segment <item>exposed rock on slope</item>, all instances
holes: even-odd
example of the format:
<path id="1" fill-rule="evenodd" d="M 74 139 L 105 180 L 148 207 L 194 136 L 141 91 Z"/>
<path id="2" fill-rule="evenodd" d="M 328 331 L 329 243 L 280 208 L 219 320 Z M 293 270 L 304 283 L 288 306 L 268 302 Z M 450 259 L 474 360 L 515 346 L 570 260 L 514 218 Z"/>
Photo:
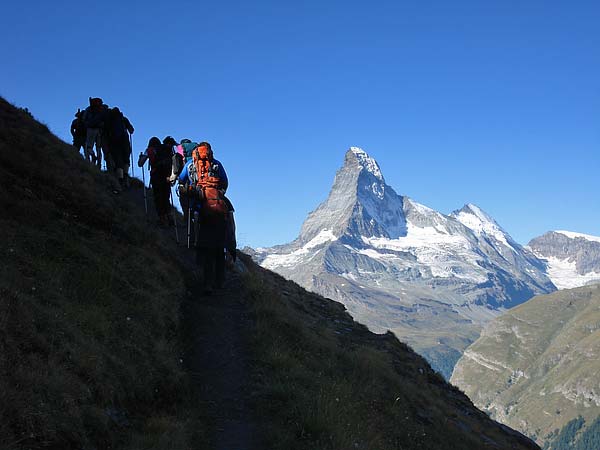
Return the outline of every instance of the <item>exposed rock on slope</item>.
<path id="1" fill-rule="evenodd" d="M 557 292 L 537 297 L 511 310 L 489 323 L 478 340 L 466 350 L 456 366 L 451 381 L 465 392 L 478 407 L 490 412 L 492 417 L 531 436 L 535 436 L 542 442 L 550 432 L 563 427 L 569 421 L 581 414 L 589 424 L 600 414 L 600 299 L 600 284 Z"/>
<path id="2" fill-rule="evenodd" d="M 428 358 L 436 369 L 448 376 L 459 355 L 479 334 L 482 324 L 507 308 L 521 303 L 536 294 L 550 292 L 555 288 L 543 272 L 544 266 L 532 253 L 519 245 L 490 217 L 474 205 L 468 205 L 450 215 L 444 215 L 397 193 L 387 184 L 376 161 L 359 148 L 352 148 L 346 153 L 343 167 L 337 173 L 328 199 L 307 217 L 297 239 L 290 244 L 256 250 L 254 257 L 261 265 L 297 282 L 306 288 L 341 301 L 355 318 L 375 331 L 383 332 L 389 329 Z"/>

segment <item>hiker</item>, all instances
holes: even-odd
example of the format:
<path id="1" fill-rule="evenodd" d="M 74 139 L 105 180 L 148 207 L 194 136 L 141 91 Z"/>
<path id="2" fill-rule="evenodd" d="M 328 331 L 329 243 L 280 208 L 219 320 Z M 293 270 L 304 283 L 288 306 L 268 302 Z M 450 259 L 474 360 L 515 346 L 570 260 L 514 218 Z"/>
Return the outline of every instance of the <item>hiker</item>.
<path id="1" fill-rule="evenodd" d="M 224 249 L 227 245 L 227 222 L 229 215 L 229 207 L 225 197 L 225 193 L 228 187 L 228 179 L 222 164 L 214 158 L 211 146 L 208 142 L 201 142 L 192 152 L 192 163 L 197 181 L 195 189 L 199 200 L 199 208 L 196 244 L 196 254 L 202 280 L 204 294 L 210 295 L 213 288 L 219 288 L 223 287 L 225 263 Z M 190 163 L 186 167 L 190 170 Z"/>
<path id="2" fill-rule="evenodd" d="M 134 128 L 128 118 L 124 116 L 118 107 L 114 107 L 108 111 L 105 129 L 106 141 L 108 144 L 107 163 L 107 167 L 110 171 L 114 171 L 123 190 L 129 185 L 129 173 L 131 150 L 129 135 L 134 133 Z M 108 158 L 109 154 L 111 160 L 109 168 Z"/>
<path id="3" fill-rule="evenodd" d="M 188 220 L 187 215 L 190 208 L 190 196 L 186 195 L 186 190 L 190 184 L 189 175 L 192 173 L 187 166 L 192 162 L 192 151 L 199 145 L 195 142 L 193 142 L 189 139 L 182 139 L 177 147 L 177 153 L 183 154 L 183 163 L 181 169 L 178 173 L 173 163 L 172 173 L 169 179 L 172 185 L 178 180 L 180 188 L 184 189 L 178 189 L 180 205 L 184 215 L 185 224 Z M 195 186 L 197 180 L 194 178 L 192 186 Z M 182 177 L 182 175 L 185 170 L 185 173 Z"/>
<path id="4" fill-rule="evenodd" d="M 161 143 L 158 137 L 152 137 L 149 141 L 147 150 L 139 155 L 138 166 L 142 167 L 148 159 L 150 162 L 150 181 L 153 192 L 155 206 L 158 217 L 158 225 L 161 227 L 166 227 L 174 224 L 171 213 L 169 176 L 171 171 L 172 155 L 171 149 Z"/>
<path id="5" fill-rule="evenodd" d="M 168 149 L 171 154 L 171 174 L 172 172 L 173 166 L 175 159 L 174 160 L 176 152 L 175 147 L 179 145 L 175 139 L 171 136 L 168 136 L 163 139 L 163 145 Z"/>
<path id="6" fill-rule="evenodd" d="M 84 149 L 84 154 L 85 156 L 86 134 L 86 128 L 83 119 L 83 113 L 79 108 L 75 114 L 75 119 L 72 121 L 70 130 L 73 138 L 73 146 L 79 153 L 82 148 Z"/>
<path id="7" fill-rule="evenodd" d="M 237 249 L 236 232 L 236 227 L 235 223 L 234 214 L 235 210 L 230 200 L 225 196 L 224 197 L 225 201 L 227 202 L 228 210 L 226 225 L 225 247 L 226 251 L 227 249 L 226 260 L 231 267 L 236 262 L 237 256 L 236 247 Z"/>
<path id="8" fill-rule="evenodd" d="M 88 160 L 97 165 L 100 169 L 102 160 L 102 133 L 105 126 L 105 123 L 108 110 L 108 106 L 104 104 L 102 98 L 94 98 L 90 97 L 89 100 L 90 106 L 83 112 L 83 119 L 86 129 L 86 134 L 85 155 Z M 96 153 L 93 152 L 94 144 L 96 148 Z"/>
<path id="9" fill-rule="evenodd" d="M 185 161 L 183 146 L 174 142 L 175 148 L 173 152 L 171 176 L 168 178 L 173 186 L 175 182 L 183 169 Z M 170 137 L 169 135 L 165 140 Z M 189 139 L 185 140 L 189 142 Z"/>

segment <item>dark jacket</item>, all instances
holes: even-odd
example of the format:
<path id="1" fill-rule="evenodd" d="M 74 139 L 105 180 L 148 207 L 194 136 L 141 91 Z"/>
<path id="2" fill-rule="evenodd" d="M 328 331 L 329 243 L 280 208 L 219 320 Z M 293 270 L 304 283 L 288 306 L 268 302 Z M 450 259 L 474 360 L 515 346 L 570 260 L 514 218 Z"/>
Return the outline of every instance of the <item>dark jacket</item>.
<path id="1" fill-rule="evenodd" d="M 81 142 L 85 142 L 86 134 L 86 128 L 82 119 L 80 118 L 75 118 L 72 122 L 70 130 L 73 138 L 73 143 Z"/>
<path id="2" fill-rule="evenodd" d="M 107 105 L 102 105 L 98 106 L 91 106 L 87 108 L 83 113 L 83 120 L 86 128 L 104 128 L 107 119 L 108 109 Z"/>

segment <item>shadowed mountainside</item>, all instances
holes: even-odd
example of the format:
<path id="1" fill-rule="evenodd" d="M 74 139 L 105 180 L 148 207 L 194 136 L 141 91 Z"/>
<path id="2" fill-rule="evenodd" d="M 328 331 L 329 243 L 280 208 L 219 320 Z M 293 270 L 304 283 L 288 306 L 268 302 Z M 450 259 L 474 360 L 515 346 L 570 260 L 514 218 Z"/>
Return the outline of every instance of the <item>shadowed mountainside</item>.
<path id="1" fill-rule="evenodd" d="M 0 449 L 32 449 L 167 448 L 166 443 L 183 449 L 192 436 L 203 436 L 203 426 L 193 418 L 194 413 L 188 402 L 190 383 L 181 363 L 179 301 L 186 296 L 186 273 L 171 243 L 146 226 L 143 209 L 111 193 L 115 180 L 86 163 L 72 148 L 53 135 L 26 111 L 0 100 L 0 234 L 0 360 Z M 133 188 L 141 191 L 141 183 Z"/>

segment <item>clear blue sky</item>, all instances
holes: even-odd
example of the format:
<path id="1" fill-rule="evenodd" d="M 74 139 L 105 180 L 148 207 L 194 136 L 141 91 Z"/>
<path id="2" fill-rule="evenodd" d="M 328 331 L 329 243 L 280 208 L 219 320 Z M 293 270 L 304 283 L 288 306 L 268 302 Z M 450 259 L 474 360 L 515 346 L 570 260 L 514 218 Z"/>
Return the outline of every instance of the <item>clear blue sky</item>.
<path id="1" fill-rule="evenodd" d="M 361 146 L 380 162 L 386 181 L 397 191 L 446 214 L 470 201 L 488 212 L 520 243 L 554 228 L 600 235 L 600 3 L 596 1 L 356 1 L 122 2 L 40 1 L 5 2 L 0 17 L 0 95 L 20 106 L 25 106 L 62 138 L 70 140 L 69 126 L 76 108 L 86 106 L 88 96 L 99 96 L 122 109 L 135 125 L 134 152 L 140 152 L 152 135 L 208 140 L 231 178 L 230 196 L 236 205 L 240 245 L 264 246 L 295 239 L 304 216 L 325 198 L 348 146 Z"/>

